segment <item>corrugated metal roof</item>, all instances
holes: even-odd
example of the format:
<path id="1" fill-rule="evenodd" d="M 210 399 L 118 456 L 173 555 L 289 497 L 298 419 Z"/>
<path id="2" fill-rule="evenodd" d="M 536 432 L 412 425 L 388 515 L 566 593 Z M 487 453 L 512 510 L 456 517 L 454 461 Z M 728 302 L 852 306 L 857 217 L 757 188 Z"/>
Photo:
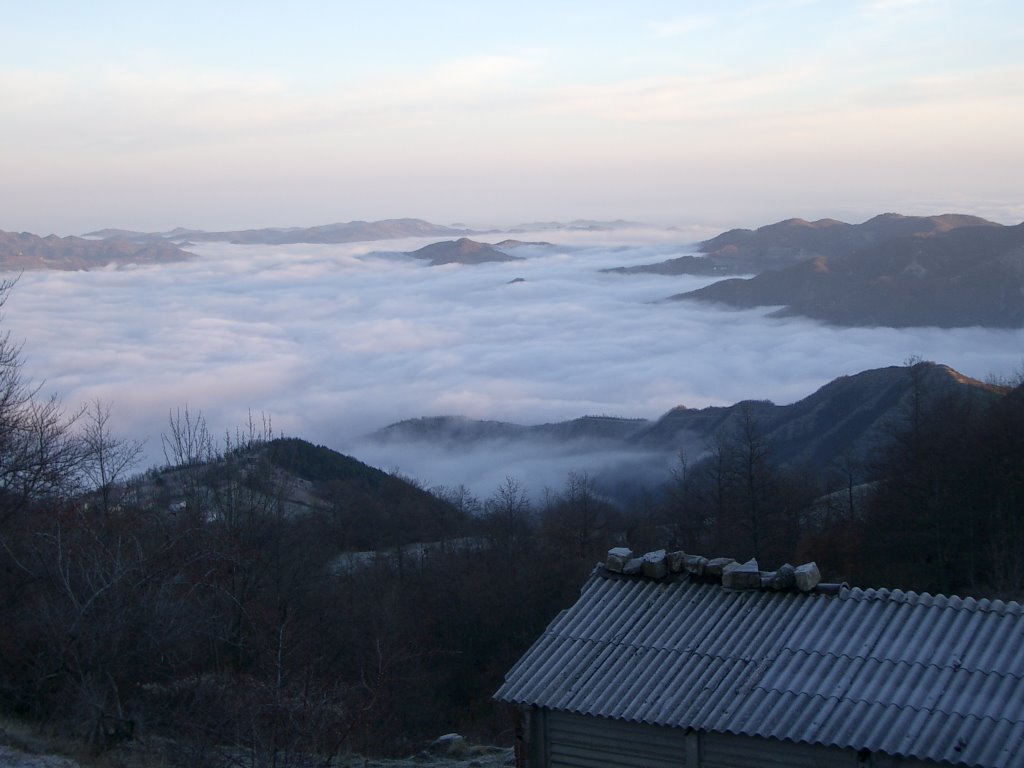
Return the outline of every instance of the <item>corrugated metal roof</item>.
<path id="1" fill-rule="evenodd" d="M 585 586 L 577 603 L 561 613 L 512 670 L 495 696 L 500 700 L 629 721 L 875 751 L 960 765 L 1005 768 L 1024 766 L 1024 612 L 1018 603 L 937 596 L 892 590 L 841 589 L 838 595 L 729 590 L 683 577 L 667 584 L 636 577 L 611 577 L 600 568 Z"/>

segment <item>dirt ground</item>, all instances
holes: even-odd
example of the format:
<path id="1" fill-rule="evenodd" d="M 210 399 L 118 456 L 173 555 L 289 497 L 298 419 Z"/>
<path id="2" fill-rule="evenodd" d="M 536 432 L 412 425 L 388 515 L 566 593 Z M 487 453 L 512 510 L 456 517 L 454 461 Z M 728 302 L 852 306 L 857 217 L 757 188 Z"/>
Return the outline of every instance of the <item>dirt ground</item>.
<path id="1" fill-rule="evenodd" d="M 509 768 L 514 765 L 513 749 L 467 744 L 454 734 L 450 734 L 416 755 L 402 759 L 367 758 L 360 756 L 338 757 L 332 763 L 333 768 Z M 0 768 L 81 768 L 134 765 L 148 765 L 149 761 L 130 748 L 121 754 L 116 750 L 97 759 L 80 761 L 50 753 L 56 746 L 32 735 L 28 728 L 7 724 L 7 728 L 0 726 Z"/>

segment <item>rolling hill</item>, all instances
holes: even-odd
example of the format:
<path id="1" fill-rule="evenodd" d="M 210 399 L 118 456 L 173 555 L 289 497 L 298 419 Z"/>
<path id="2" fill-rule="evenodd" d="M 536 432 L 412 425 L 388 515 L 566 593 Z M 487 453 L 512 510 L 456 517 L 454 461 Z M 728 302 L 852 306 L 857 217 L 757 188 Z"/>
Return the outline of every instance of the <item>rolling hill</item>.
<path id="1" fill-rule="evenodd" d="M 691 292 L 671 296 L 672 300 L 696 300 L 736 307 L 781 306 L 778 316 L 803 316 L 840 326 L 935 326 L 944 328 L 974 326 L 1017 328 L 1024 326 L 1024 225 L 1002 226 L 987 224 L 979 226 L 963 226 L 943 231 L 887 239 L 869 247 L 837 255 L 821 255 L 787 268 L 767 271 L 749 279 L 727 279 Z"/>
<path id="2" fill-rule="evenodd" d="M 86 270 L 102 268 L 110 264 L 122 265 L 131 264 L 163 264 L 187 260 L 195 256 L 170 243 L 134 242 L 119 238 L 92 240 L 79 237 L 60 237 L 53 235 L 42 237 L 29 233 L 17 233 L 0 231 L 0 270 L 15 271 L 48 269 L 59 270 Z"/>

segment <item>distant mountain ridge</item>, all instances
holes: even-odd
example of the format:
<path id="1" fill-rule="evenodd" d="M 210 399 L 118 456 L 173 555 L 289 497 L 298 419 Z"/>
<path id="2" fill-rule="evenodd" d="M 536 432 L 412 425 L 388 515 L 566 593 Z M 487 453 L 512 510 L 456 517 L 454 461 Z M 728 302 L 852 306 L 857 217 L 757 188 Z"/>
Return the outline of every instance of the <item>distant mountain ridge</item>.
<path id="1" fill-rule="evenodd" d="M 445 236 L 463 236 L 495 232 L 515 233 L 536 231 L 605 232 L 642 226 L 636 222 L 622 220 L 604 221 L 579 219 L 568 222 L 550 221 L 519 224 L 504 230 L 499 228 L 473 229 L 460 224 L 448 226 L 434 224 L 419 218 L 394 218 L 375 221 L 349 221 L 309 227 L 287 227 L 213 231 L 178 227 L 164 232 L 152 232 L 107 228 L 86 233 L 83 237 L 101 239 L 113 238 L 139 243 L 157 243 L 167 241 L 177 243 L 222 241 L 238 244 L 298 244 L 302 243 L 325 244 L 372 241 L 416 237 Z"/>
<path id="2" fill-rule="evenodd" d="M 171 243 L 134 242 L 117 238 L 101 240 L 91 240 L 75 236 L 61 237 L 54 235 L 42 237 L 27 232 L 17 233 L 0 231 L 0 270 L 14 271 L 48 269 L 59 270 L 85 270 L 101 268 L 111 264 L 163 264 L 183 261 L 196 256 Z"/>
<path id="3" fill-rule="evenodd" d="M 850 224 L 833 219 L 821 219 L 813 222 L 798 218 L 789 219 L 755 229 L 733 229 L 699 244 L 699 250 L 704 256 L 687 255 L 652 264 L 615 268 L 606 271 L 625 274 L 646 273 L 673 275 L 719 275 L 724 276 L 758 274 L 768 270 L 782 269 L 820 257 L 838 258 L 898 237 L 935 235 L 963 227 L 1002 226 L 986 219 L 962 214 L 945 214 L 933 216 L 906 216 L 894 213 L 884 213 L 859 224 Z"/>
<path id="4" fill-rule="evenodd" d="M 911 367 L 897 366 L 869 370 L 835 379 L 808 396 L 790 405 L 776 405 L 768 401 L 746 401 L 727 406 L 690 409 L 680 405 L 655 420 L 589 416 L 569 421 L 527 426 L 495 421 L 483 421 L 451 416 L 412 419 L 392 424 L 370 436 L 380 443 L 421 442 L 448 449 L 467 449 L 491 441 L 516 443 L 589 441 L 599 446 L 673 454 L 681 449 L 691 453 L 706 450 L 715 436 L 737 428 L 748 412 L 782 464 L 823 469 L 847 457 L 864 462 L 906 417 L 915 386 L 932 398 L 957 397 L 976 402 L 993 402 L 1007 394 L 1005 389 L 964 376 L 948 366 L 924 362 Z"/>
<path id="5" fill-rule="evenodd" d="M 611 220 L 603 220 L 577 219 L 567 223 L 556 221 L 543 221 L 522 223 L 512 227 L 508 231 L 513 233 L 522 232 L 555 230 L 568 231 L 612 231 L 618 229 L 641 227 L 640 223 L 621 219 Z"/>
<path id="6" fill-rule="evenodd" d="M 148 233 L 109 229 L 88 233 L 86 237 L 105 237 L 109 235 L 151 243 L 155 238 L 175 242 L 198 242 L 223 241 L 239 244 L 273 244 L 277 245 L 306 243 L 319 244 L 331 244 L 383 240 L 419 236 L 447 236 L 473 234 L 473 230 L 436 225 L 421 219 L 411 218 L 400 218 L 375 221 L 354 221 L 307 227 L 268 228 L 224 231 L 209 231 L 179 228 L 161 233 Z"/>
<path id="7" fill-rule="evenodd" d="M 372 434 L 372 438 L 380 442 L 427 441 L 448 447 L 495 440 L 513 441 L 535 439 L 553 439 L 557 440 L 594 439 L 629 440 L 652 424 L 649 420 L 599 416 L 585 416 L 574 420 L 536 425 L 523 425 L 501 421 L 472 419 L 460 416 L 433 416 L 404 420 L 385 427 Z"/>
<path id="8" fill-rule="evenodd" d="M 840 326 L 933 326 L 945 328 L 975 326 L 1007 328 L 1024 328 L 1024 225 L 1004 226 L 987 223 L 980 226 L 960 226 L 930 233 L 895 237 L 858 250 L 845 249 L 837 255 L 821 255 L 783 269 L 765 271 L 753 278 L 723 280 L 698 290 L 670 297 L 676 300 L 696 300 L 721 303 L 733 307 L 782 306 L 778 316 L 803 316 Z"/>

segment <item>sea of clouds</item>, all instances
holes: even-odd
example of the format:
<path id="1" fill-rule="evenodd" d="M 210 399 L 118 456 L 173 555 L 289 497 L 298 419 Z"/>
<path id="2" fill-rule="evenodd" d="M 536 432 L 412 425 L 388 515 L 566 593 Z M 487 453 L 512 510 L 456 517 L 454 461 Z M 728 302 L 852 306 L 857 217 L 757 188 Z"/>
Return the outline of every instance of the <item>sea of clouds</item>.
<path id="1" fill-rule="evenodd" d="M 531 424 L 598 415 L 656 418 L 677 404 L 698 407 L 755 398 L 787 403 L 800 399 L 837 376 L 903 362 L 913 355 L 947 364 L 970 376 L 1010 375 L 1021 367 L 1024 332 L 980 329 L 840 329 L 804 320 L 768 318 L 769 309 L 735 311 L 689 302 L 663 302 L 664 297 L 708 284 L 708 278 L 608 274 L 601 269 L 654 262 L 696 251 L 695 242 L 716 232 L 701 229 L 635 229 L 612 231 L 516 233 L 517 239 L 553 241 L 556 247 L 530 246 L 515 250 L 525 261 L 433 267 L 398 253 L 426 245 L 438 238 L 337 245 L 244 246 L 219 243 L 192 246 L 196 260 L 163 266 L 109 268 L 87 272 L 30 271 L 21 276 L 4 309 L 3 325 L 23 346 L 26 373 L 71 408 L 97 397 L 111 404 L 118 433 L 146 441 L 146 466 L 163 463 L 161 434 L 167 432 L 169 413 L 186 406 L 219 435 L 266 413 L 275 431 L 329 446 L 431 485 L 464 483 L 483 495 L 508 475 L 520 478 L 532 489 L 557 486 L 567 471 L 593 471 L 621 457 L 578 446 L 526 450 L 519 446 L 469 454 L 412 446 L 371 444 L 363 436 L 400 419 L 450 414 Z"/>

